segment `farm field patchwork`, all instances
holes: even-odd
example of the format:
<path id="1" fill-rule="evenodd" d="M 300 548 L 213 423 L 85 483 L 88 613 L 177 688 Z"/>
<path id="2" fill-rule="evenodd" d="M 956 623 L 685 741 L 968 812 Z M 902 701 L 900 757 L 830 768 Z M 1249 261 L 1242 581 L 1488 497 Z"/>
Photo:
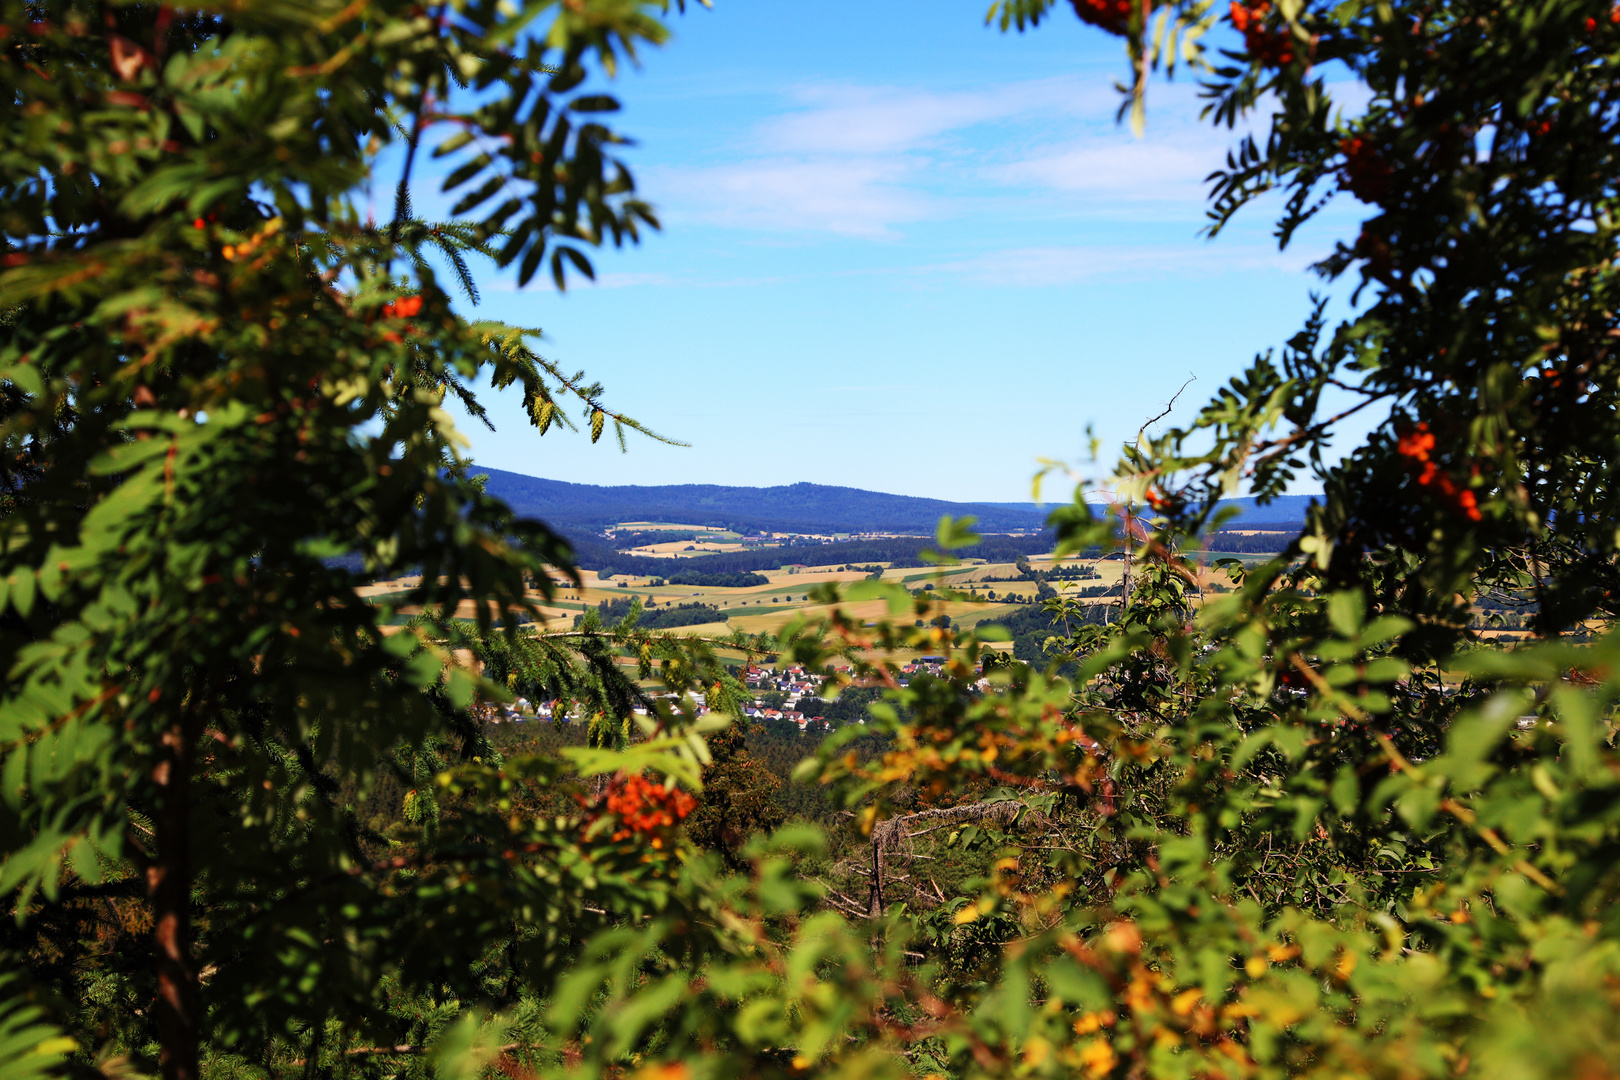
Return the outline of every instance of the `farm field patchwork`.
<path id="1" fill-rule="evenodd" d="M 552 597 L 544 602 L 538 590 L 529 594 L 538 604 L 541 623 L 549 629 L 569 629 L 578 616 L 605 603 L 639 598 L 648 613 L 695 604 L 717 609 L 720 619 L 668 629 L 678 635 L 718 638 L 740 632 L 750 635 L 780 632 L 796 620 L 825 618 L 830 608 L 814 598 L 818 588 L 832 582 L 848 587 L 878 572 L 883 581 L 897 583 L 917 595 L 935 594 L 934 613 L 948 616 L 961 631 L 1029 609 L 1045 584 L 1088 605 L 1116 603 L 1126 564 L 1118 554 L 1103 559 L 1067 559 L 1058 564 L 1050 554 L 1029 556 L 1022 565 L 1042 577 L 1057 572 L 1070 578 L 1049 577 L 1047 581 L 1019 580 L 1024 571 L 1017 563 L 974 560 L 943 567 L 896 567 L 881 562 L 860 567 L 802 565 L 760 572 L 766 583 L 742 588 L 671 584 L 662 579 L 621 575 L 604 578 L 594 571 L 581 571 L 579 583 L 559 579 Z M 1204 596 L 1228 590 L 1227 573 L 1212 564 L 1230 558 L 1248 567 L 1272 557 L 1264 553 L 1190 552 Z M 406 577 L 363 586 L 360 593 L 375 603 L 399 602 L 420 580 Z M 1524 632 L 1517 627 L 1479 626 L 1480 639 L 1505 643 L 1522 639 Z M 874 622 L 887 612 L 881 600 L 844 605 L 858 617 Z M 642 530 L 692 530 L 692 526 L 633 523 Z M 471 602 L 459 606 L 457 618 L 476 619 L 477 609 Z M 418 608 L 402 607 L 397 622 L 419 613 Z M 1256 531 L 1249 536 L 1283 535 Z"/>
<path id="2" fill-rule="evenodd" d="M 818 588 L 828 583 L 852 584 L 870 577 L 866 570 L 837 566 L 808 566 L 761 572 L 768 584 L 734 588 L 673 584 L 654 578 L 635 578 L 619 575 L 605 580 L 593 571 L 582 571 L 580 585 L 560 581 L 552 598 L 539 605 L 543 620 L 557 628 L 566 628 L 582 612 L 616 600 L 639 598 L 649 611 L 696 603 L 718 608 L 726 620 L 678 627 L 672 633 L 700 636 L 722 636 L 738 630 L 750 634 L 777 632 L 799 617 L 818 618 L 830 610 L 812 598 Z M 972 561 L 947 567 L 881 567 L 882 581 L 900 584 L 914 593 L 940 592 L 939 609 L 961 629 L 1006 616 L 1035 601 L 1041 582 L 1018 579 L 1023 571 L 1015 564 Z M 1068 559 L 1057 565 L 1050 555 L 1029 556 L 1026 566 L 1037 573 L 1082 571 L 1090 576 L 1049 582 L 1059 594 L 1077 597 L 1105 588 L 1108 593 L 1083 597 L 1087 604 L 1107 603 L 1117 596 L 1125 565 L 1118 557 L 1095 560 Z M 376 602 L 402 598 L 417 579 L 405 578 L 366 586 L 361 592 Z M 880 601 L 845 606 L 866 619 L 879 619 L 886 607 Z M 1225 574 L 1205 567 L 1199 576 L 1206 587 L 1218 588 Z M 477 616 L 472 604 L 464 604 L 456 614 L 463 619 Z M 538 602 L 542 595 L 534 590 L 529 595 Z M 1241 556 L 1247 563 L 1262 557 Z"/>
<path id="3" fill-rule="evenodd" d="M 946 615 L 958 631 L 1032 610 L 1046 585 L 1089 606 L 1116 604 L 1127 564 L 1118 554 L 1105 558 L 1055 560 L 1050 554 L 1029 556 L 1020 563 L 971 560 L 944 567 L 895 566 L 872 562 L 861 567 L 802 565 L 758 572 L 767 582 L 742 588 L 671 584 L 663 579 L 581 571 L 579 582 L 557 580 L 554 595 L 544 602 L 537 589 L 529 594 L 538 604 L 541 625 L 552 630 L 570 629 L 582 613 L 617 601 L 640 600 L 648 614 L 692 604 L 715 609 L 722 618 L 666 629 L 667 634 L 714 639 L 779 633 L 797 621 L 824 619 L 832 609 L 814 598 L 819 588 L 833 582 L 846 587 L 877 574 L 881 579 L 933 600 L 933 615 Z M 1248 567 L 1271 558 L 1267 553 L 1200 551 L 1189 553 L 1204 597 L 1229 589 L 1227 573 L 1212 564 L 1230 558 Z M 362 593 L 375 602 L 398 602 L 418 580 L 403 578 L 367 586 Z M 842 605 L 854 617 L 873 623 L 889 614 L 885 601 L 870 600 Z M 1482 628 L 1480 639 L 1505 643 L 1522 638 L 1522 630 Z M 919 650 L 900 650 L 883 656 L 897 665 L 913 663 L 925 654 Z M 476 606 L 468 601 L 455 612 L 459 619 L 476 619 Z M 684 538 L 652 546 L 664 551 L 698 542 Z M 642 525 L 641 529 L 674 531 L 691 527 Z M 419 610 L 406 607 L 395 620 L 400 623 Z M 1011 652 L 1013 642 L 996 642 L 989 647 Z M 1026 569 L 1047 580 L 1022 580 Z M 626 655 L 618 662 L 633 667 L 635 660 Z M 708 544 L 734 546 L 734 541 L 716 541 Z M 737 651 L 738 663 L 751 659 Z"/>

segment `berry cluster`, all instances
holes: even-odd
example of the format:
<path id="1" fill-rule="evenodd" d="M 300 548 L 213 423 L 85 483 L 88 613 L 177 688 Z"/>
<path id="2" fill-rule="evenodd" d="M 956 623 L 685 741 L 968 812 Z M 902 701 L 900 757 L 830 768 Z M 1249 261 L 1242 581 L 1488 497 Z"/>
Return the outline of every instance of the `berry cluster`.
<path id="1" fill-rule="evenodd" d="M 1181 506 L 1181 500 L 1175 496 L 1166 494 L 1156 487 L 1150 487 L 1145 494 L 1145 499 L 1153 509 L 1162 513 L 1170 513 L 1176 511 Z"/>
<path id="2" fill-rule="evenodd" d="M 697 806 L 695 798 L 684 791 L 652 782 L 639 775 L 617 778 L 606 792 L 603 802 L 606 812 L 618 818 L 621 826 L 611 837 L 615 841 L 627 839 L 634 835 L 651 835 L 653 848 L 662 848 L 664 837 Z"/>
<path id="3" fill-rule="evenodd" d="M 1272 5 L 1266 0 L 1259 0 L 1246 4 L 1239 0 L 1232 0 L 1229 10 L 1232 26 L 1244 35 L 1246 52 L 1261 66 L 1280 68 L 1291 64 L 1295 58 L 1293 37 L 1286 27 L 1279 29 L 1265 26 L 1265 21 L 1272 11 Z"/>
<path id="4" fill-rule="evenodd" d="M 1433 488 L 1439 499 L 1471 521 L 1479 521 L 1483 518 L 1473 491 L 1460 486 L 1447 474 L 1441 471 L 1431 457 L 1436 441 L 1427 424 L 1420 423 L 1398 436 L 1396 447 L 1397 453 L 1407 459 L 1409 466 L 1416 471 L 1419 485 Z"/>
<path id="5" fill-rule="evenodd" d="M 1588 35 L 1595 33 L 1598 29 L 1599 23 L 1597 19 L 1592 17 L 1587 17 L 1584 22 L 1584 29 Z M 1610 25 L 1620 25 L 1620 6 L 1615 6 L 1610 12 L 1607 20 Z"/>
<path id="6" fill-rule="evenodd" d="M 397 317 L 406 318 L 413 317 L 419 313 L 423 304 L 421 295 L 414 295 L 384 304 L 383 311 L 384 316 L 391 318 Z"/>
<path id="7" fill-rule="evenodd" d="M 235 261 L 249 258 L 263 245 L 279 233 L 283 227 L 283 220 L 278 217 L 267 222 L 259 232 L 237 245 L 224 245 L 220 252 L 227 261 Z"/>
<path id="8" fill-rule="evenodd" d="M 421 295 L 413 295 L 389 302 L 383 306 L 382 313 L 385 318 L 412 318 L 422 310 L 423 302 Z M 396 344 L 403 343 L 403 337 L 399 332 L 392 330 L 385 330 L 382 335 L 383 339 Z M 412 333 L 415 328 L 407 325 L 405 333 Z"/>
<path id="9" fill-rule="evenodd" d="M 1375 204 L 1381 202 L 1389 193 L 1393 170 L 1378 147 L 1359 135 L 1340 140 L 1339 150 L 1345 156 L 1342 185 L 1361 201 Z"/>
<path id="10" fill-rule="evenodd" d="M 1279 686 L 1290 688 L 1304 688 L 1310 685 L 1309 679 L 1302 673 L 1296 670 L 1282 668 L 1277 671 L 1277 681 Z"/>
<path id="11" fill-rule="evenodd" d="M 1144 22 L 1151 4 L 1139 0 L 1070 0 L 1077 15 L 1082 21 L 1110 33 L 1123 36 L 1127 33 L 1132 12 L 1139 6 L 1143 9 Z"/>

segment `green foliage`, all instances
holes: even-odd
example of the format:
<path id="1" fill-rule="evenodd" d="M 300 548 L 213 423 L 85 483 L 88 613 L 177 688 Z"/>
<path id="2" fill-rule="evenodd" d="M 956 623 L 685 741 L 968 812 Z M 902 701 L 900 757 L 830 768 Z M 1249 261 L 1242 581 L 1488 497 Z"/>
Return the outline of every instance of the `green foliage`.
<path id="1" fill-rule="evenodd" d="M 685 626 L 726 622 L 726 616 L 715 606 L 693 602 L 651 611 L 640 611 L 634 625 L 650 630 L 671 629 Z M 621 622 L 628 616 L 636 602 L 625 597 L 600 602 L 597 609 L 597 619 L 605 625 Z M 576 616 L 576 627 L 583 622 L 583 616 Z"/>
<path id="2" fill-rule="evenodd" d="M 991 626 L 1005 627 L 1013 644 L 1013 657 L 1022 662 L 1043 666 L 1049 661 L 1048 642 L 1052 643 L 1061 651 L 1066 651 L 1072 631 L 1083 625 L 1101 623 L 1107 621 L 1112 605 L 1102 604 L 1083 605 L 1071 602 L 1067 604 L 1045 603 L 979 623 L 978 628 L 981 632 Z"/>
<path id="3" fill-rule="evenodd" d="M 75 1042 L 43 1022 L 44 1010 L 17 993 L 19 975 L 0 975 L 0 1062 L 7 1066 L 6 1076 L 22 1080 L 41 1080 L 53 1074 L 69 1052 L 76 1049 Z"/>
<path id="4" fill-rule="evenodd" d="M 670 574 L 667 580 L 669 584 L 717 588 L 744 588 L 769 585 L 771 581 L 762 574 L 750 572 L 718 572 L 710 573 L 691 571 L 683 571 Z"/>
<path id="5" fill-rule="evenodd" d="M 728 865 L 741 869 L 748 865 L 741 855 L 745 843 L 756 833 L 770 833 L 783 823 L 784 816 L 773 796 L 781 781 L 751 758 L 745 733 L 738 724 L 708 736 L 707 745 L 710 759 L 701 776 L 703 796 L 697 809 L 687 821 L 687 834 L 696 845 L 719 854 Z"/>
<path id="6" fill-rule="evenodd" d="M 421 1048 L 413 1015 L 490 998 L 489 955 L 506 956 L 496 1002 L 547 985 L 601 910 L 640 911 L 667 875 L 632 845 L 581 875 L 602 827 L 580 825 L 599 809 L 522 823 L 489 809 L 505 786 L 562 784 L 556 762 L 502 762 L 483 735 L 481 711 L 517 687 L 547 686 L 619 717 L 640 694 L 613 654 L 627 649 L 680 692 L 715 667 L 706 647 L 600 632 L 553 639 L 515 629 L 536 612 L 525 581 L 551 595 L 552 567 L 569 568 L 569 548 L 541 523 L 517 519 L 468 475 L 446 397 L 484 416 L 469 388 L 480 378 L 522 394 L 535 428 L 546 432 L 572 398 L 596 435 L 640 428 L 603 406 L 600 387 L 532 352 L 527 331 L 457 317 L 433 270 L 438 253 L 467 291 L 466 257 L 491 256 L 528 279 L 547 253 L 560 284 L 565 264 L 590 272 L 578 245 L 632 240 L 650 217 L 610 150 L 618 138 L 593 119 L 611 100 L 578 92 L 588 57 L 601 64 L 664 34 L 653 6 L 458 5 L 453 16 L 404 5 L 237 5 L 225 11 L 51 3 L 7 6 L 3 78 L 19 119 L 5 134 L 0 428 L 6 500 L 0 559 L 1 890 L 16 921 L 4 943 L 36 976 L 38 1008 L 5 984 L 3 1072 L 45 1069 L 71 1045 L 40 1026 L 47 1017 L 77 1031 L 81 1067 L 104 1049 L 175 1078 L 199 1076 L 200 1058 L 275 1063 L 377 1043 Z M 589 757 L 582 771 L 653 768 L 695 782 L 705 752 L 688 716 L 663 710 L 664 733 L 627 758 Z M 405 195 L 421 140 L 457 163 L 446 184 L 464 212 L 514 192 L 474 221 L 418 222 Z M 355 198 L 394 143 L 406 150 L 393 220 L 373 224 Z M 382 774 L 410 787 L 386 834 L 365 831 L 340 794 L 362 796 Z M 358 586 L 418 569 L 421 583 L 395 600 L 430 613 L 392 632 L 393 603 L 367 604 Z M 539 37 L 521 35 L 549 8 L 554 21 Z"/>

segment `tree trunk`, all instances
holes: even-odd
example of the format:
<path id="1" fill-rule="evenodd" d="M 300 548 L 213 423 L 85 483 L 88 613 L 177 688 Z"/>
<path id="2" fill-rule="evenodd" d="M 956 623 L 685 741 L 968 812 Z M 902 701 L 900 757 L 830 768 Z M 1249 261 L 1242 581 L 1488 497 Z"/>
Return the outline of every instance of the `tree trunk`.
<path id="1" fill-rule="evenodd" d="M 874 919 L 881 917 L 884 909 L 883 898 L 883 880 L 885 872 L 883 842 L 878 829 L 874 828 L 871 846 L 872 859 L 871 874 L 871 885 L 869 894 L 868 917 Z"/>
<path id="2" fill-rule="evenodd" d="M 1123 517 L 1124 546 L 1123 551 L 1124 556 L 1121 589 L 1121 614 L 1122 620 L 1130 602 L 1133 534 L 1133 515 L 1128 506 Z"/>
<path id="3" fill-rule="evenodd" d="M 189 793 L 192 765 L 192 741 L 182 720 L 162 734 L 161 747 L 152 775 L 157 791 L 153 821 L 155 856 L 147 871 L 148 896 L 152 906 L 154 924 L 153 937 L 158 990 L 154 1011 L 160 1042 L 160 1067 L 163 1080 L 199 1080 L 198 978 L 192 954 Z"/>

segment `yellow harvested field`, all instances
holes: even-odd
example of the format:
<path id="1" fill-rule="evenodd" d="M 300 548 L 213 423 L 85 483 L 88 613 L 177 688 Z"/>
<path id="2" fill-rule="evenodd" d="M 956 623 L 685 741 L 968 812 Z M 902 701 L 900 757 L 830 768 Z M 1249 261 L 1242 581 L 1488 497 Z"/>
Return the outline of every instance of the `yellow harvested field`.
<path id="1" fill-rule="evenodd" d="M 764 575 L 775 584 L 792 584 L 802 582 L 813 583 L 836 580 L 862 580 L 868 576 L 866 572 L 854 569 L 844 570 L 841 565 L 820 567 L 808 566 L 803 569 L 762 571 Z M 869 564 L 883 566 L 887 564 Z"/>
<path id="2" fill-rule="evenodd" d="M 682 636 L 705 637 L 728 637 L 734 633 L 734 628 L 726 622 L 714 622 L 681 627 L 668 631 L 668 633 Z"/>
<path id="3" fill-rule="evenodd" d="M 638 556 L 669 558 L 686 558 L 709 554 L 740 551 L 750 546 L 739 542 L 692 541 L 671 541 L 630 549 L 630 554 Z"/>
<path id="4" fill-rule="evenodd" d="M 420 575 L 416 575 L 387 581 L 379 581 L 369 585 L 361 586 L 356 589 L 357 594 L 363 597 L 371 597 L 406 591 L 420 586 L 422 579 Z"/>
<path id="5" fill-rule="evenodd" d="M 540 607 L 542 625 L 551 630 L 567 629 L 581 612 L 607 601 L 639 598 L 650 612 L 691 603 L 715 607 L 724 620 L 672 629 L 674 634 L 718 638 L 740 630 L 747 634 L 776 633 L 798 618 L 816 620 L 829 615 L 829 607 L 808 599 L 818 586 L 833 582 L 849 585 L 867 578 L 866 571 L 838 565 L 763 572 L 769 583 L 737 589 L 664 584 L 652 586 L 647 578 L 602 580 L 593 572 L 581 572 L 582 587 L 559 581 L 551 601 L 542 603 L 538 591 L 528 594 Z M 946 613 L 962 631 L 984 622 L 1026 610 L 1040 588 L 1035 581 L 986 580 L 1015 577 L 1019 572 L 1013 564 L 973 562 L 944 567 L 883 567 L 882 579 L 934 601 L 928 617 Z M 1071 582 L 1054 582 L 1060 593 L 1078 593 L 1079 589 L 1118 585 L 1125 568 L 1121 559 L 1095 561 L 1065 560 L 1063 565 L 1091 565 L 1099 576 Z M 844 605 L 846 612 L 866 623 L 892 617 L 900 625 L 910 625 L 917 616 L 910 608 L 890 617 L 886 601 L 874 600 Z M 366 586 L 363 595 L 383 595 L 416 586 L 417 578 Z M 975 599 L 933 599 L 945 590 L 976 593 Z M 1029 558 L 1033 570 L 1051 569 L 1050 556 Z M 476 619 L 476 607 L 471 602 L 462 604 L 456 616 Z M 897 654 L 895 660 L 915 659 L 913 655 Z M 684 546 L 686 542 L 673 542 L 657 547 Z M 1086 599 L 1086 603 L 1107 603 L 1105 599 Z"/>
<path id="6" fill-rule="evenodd" d="M 701 525 L 686 524 L 659 523 L 640 521 L 620 522 L 617 528 L 632 529 L 639 531 L 704 531 L 706 527 Z"/>

